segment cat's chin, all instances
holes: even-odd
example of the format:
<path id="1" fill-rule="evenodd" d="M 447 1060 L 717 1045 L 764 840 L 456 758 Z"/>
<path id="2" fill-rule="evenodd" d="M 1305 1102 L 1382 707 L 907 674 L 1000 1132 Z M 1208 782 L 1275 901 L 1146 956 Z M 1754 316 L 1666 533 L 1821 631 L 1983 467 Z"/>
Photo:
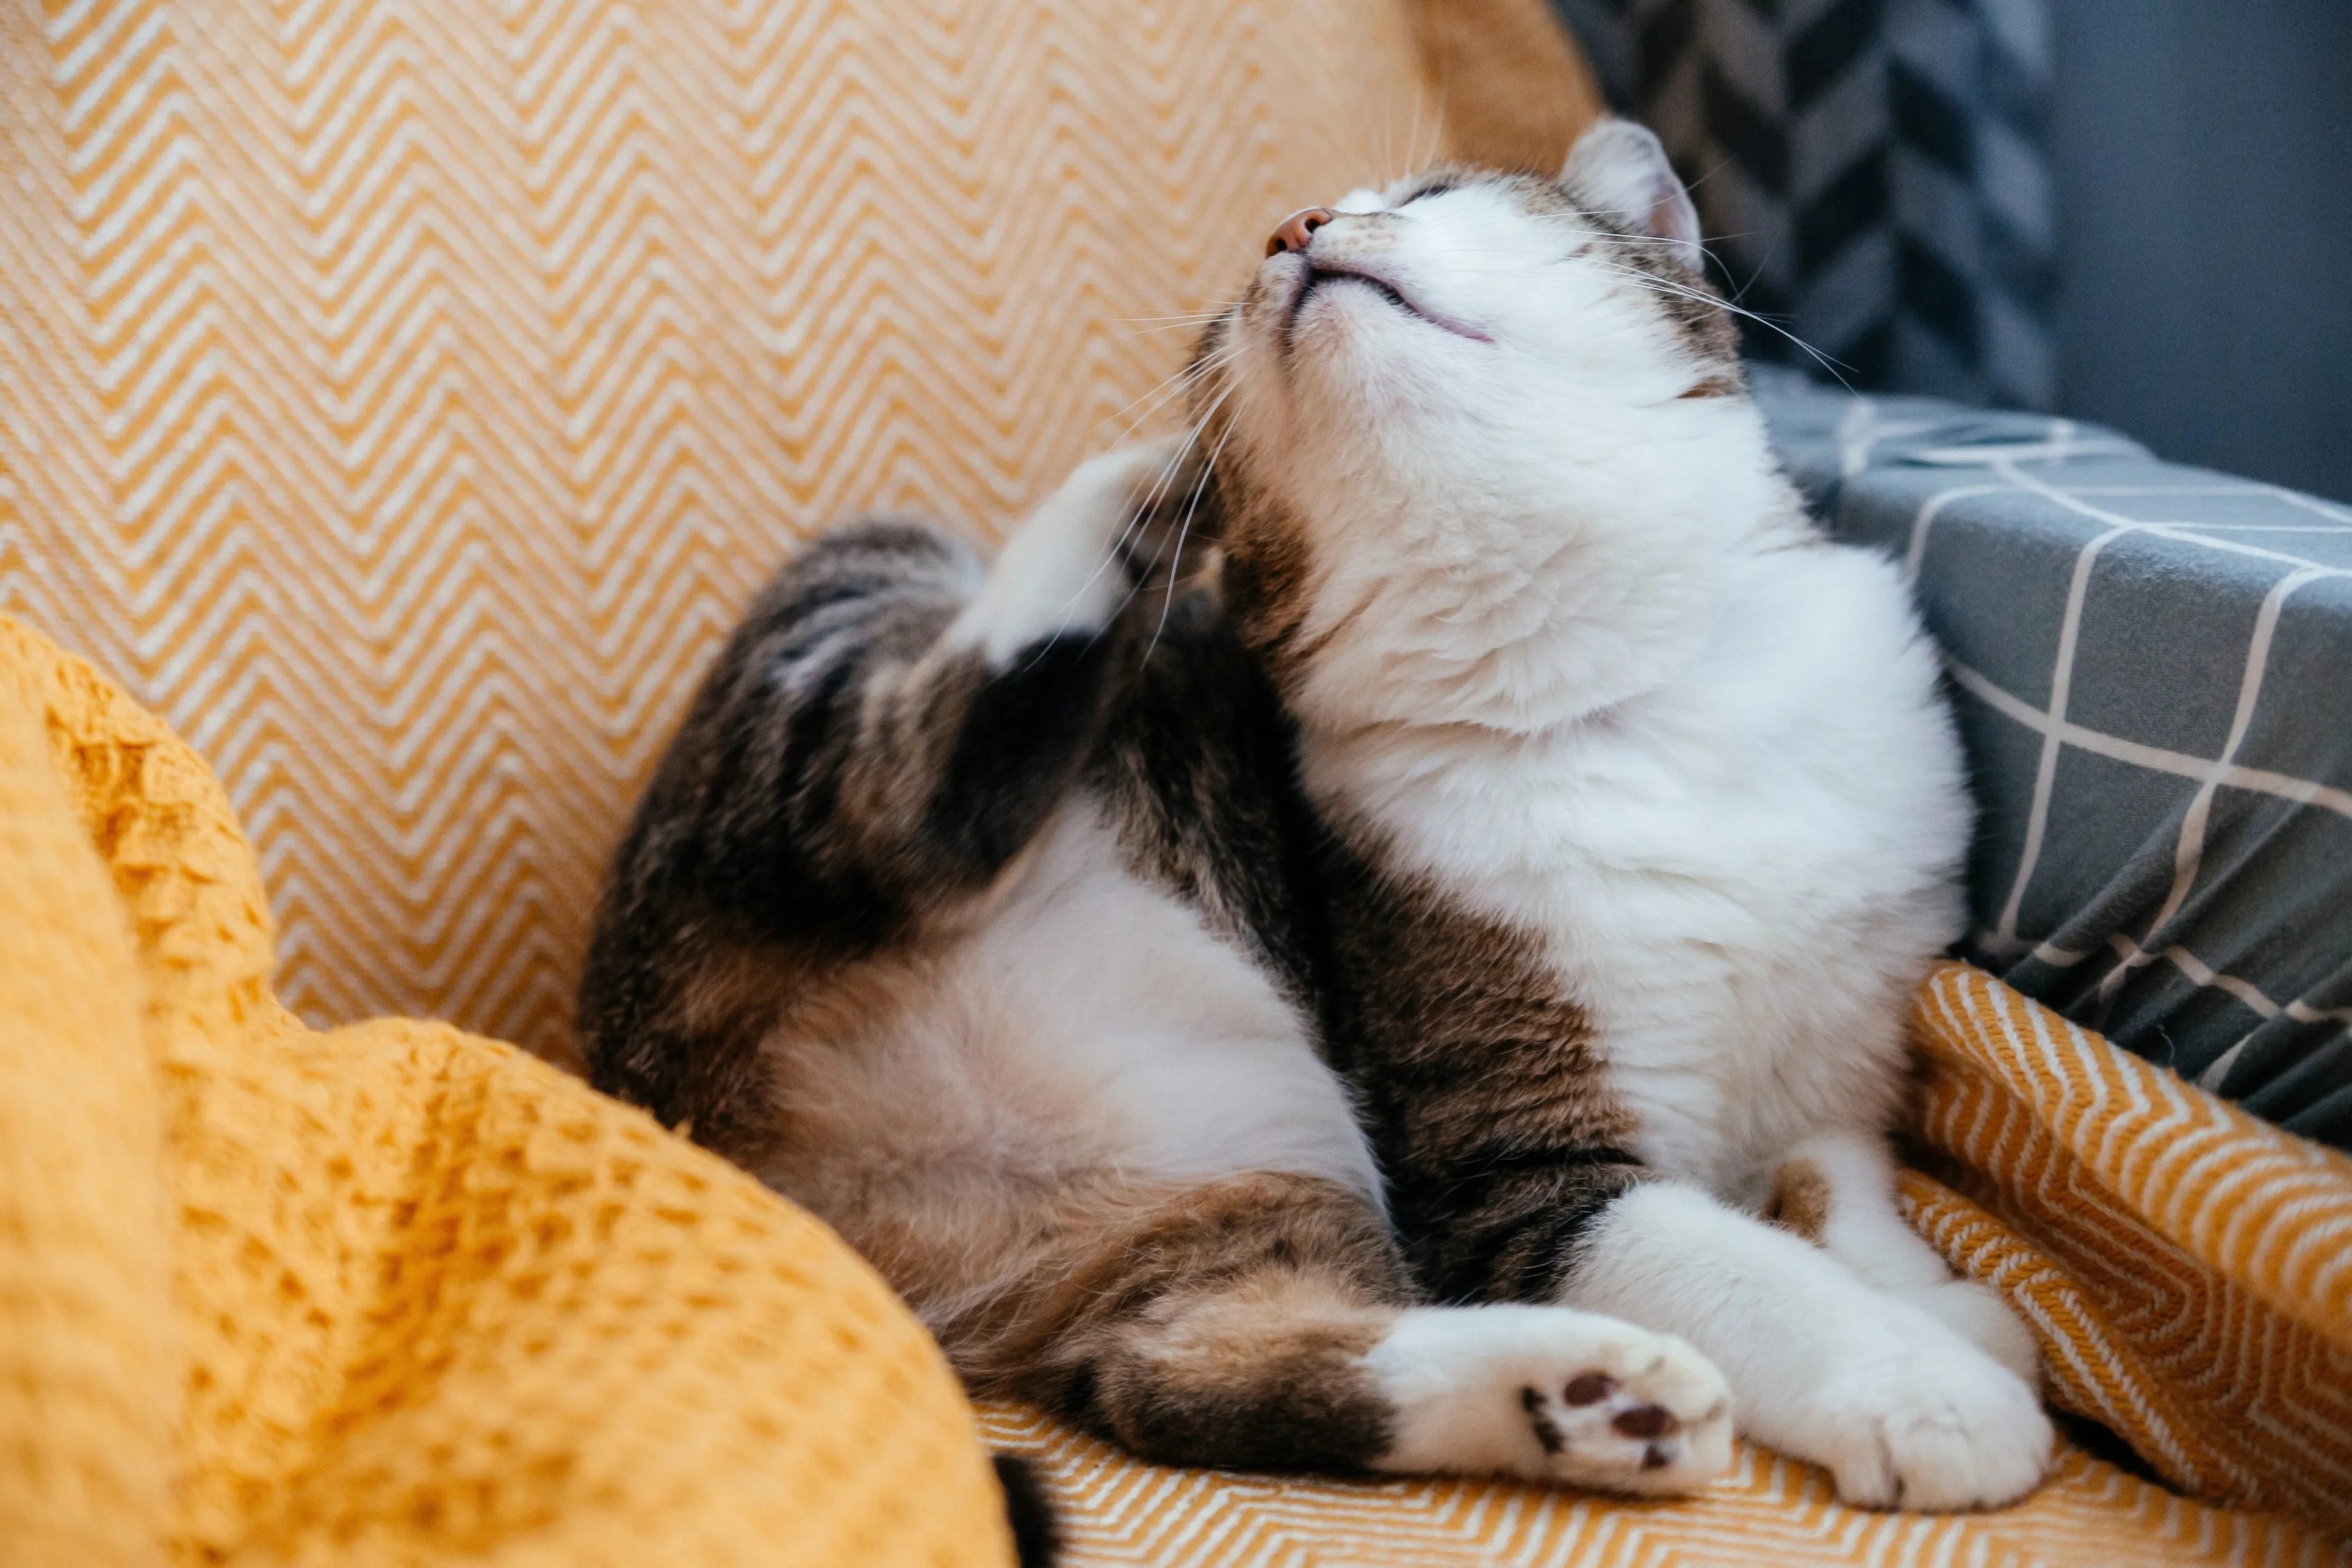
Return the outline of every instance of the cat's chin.
<path id="1" fill-rule="evenodd" d="M 1335 290 L 1360 290 L 1383 303 L 1391 310 L 1410 319 L 1465 340 L 1481 343 L 1492 342 L 1488 336 L 1444 313 L 1419 303 L 1410 292 L 1372 266 L 1350 260 L 1310 264 L 1289 307 L 1287 329 L 1295 340 L 1300 319 L 1311 301 L 1330 298 Z"/>

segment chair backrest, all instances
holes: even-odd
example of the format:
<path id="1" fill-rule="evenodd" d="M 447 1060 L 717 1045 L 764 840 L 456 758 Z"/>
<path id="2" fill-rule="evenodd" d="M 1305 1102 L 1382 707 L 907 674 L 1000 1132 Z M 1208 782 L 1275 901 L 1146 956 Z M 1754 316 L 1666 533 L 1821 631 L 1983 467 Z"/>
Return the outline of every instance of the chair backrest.
<path id="1" fill-rule="evenodd" d="M 1277 216 L 1439 150 L 1445 97 L 1496 58 L 1542 68 L 1460 122 L 1450 152 L 1553 157 L 1595 100 L 1536 0 L 534 0 L 399 5 L 375 0 L 90 0 L 0 16 L 0 604 L 100 661 L 195 744 L 223 777 L 259 851 L 281 936 L 281 994 L 314 1021 L 432 1013 L 560 1055 L 601 866 L 623 814 L 730 617 L 797 538 L 861 508 L 913 508 L 991 536 L 1087 452 L 1109 444 L 1190 346 L 1180 323 L 1239 283 Z"/>

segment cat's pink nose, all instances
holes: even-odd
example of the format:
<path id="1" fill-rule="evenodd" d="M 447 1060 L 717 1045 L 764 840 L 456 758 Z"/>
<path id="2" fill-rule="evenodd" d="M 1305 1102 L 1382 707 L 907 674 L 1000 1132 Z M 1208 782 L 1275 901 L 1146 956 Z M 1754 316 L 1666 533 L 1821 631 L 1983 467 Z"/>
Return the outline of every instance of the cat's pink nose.
<path id="1" fill-rule="evenodd" d="M 1268 256 L 1289 252 L 1293 253 L 1306 250 L 1314 231 L 1332 221 L 1335 215 L 1330 210 L 1319 207 L 1309 207 L 1295 212 L 1284 219 L 1270 237 L 1266 251 Z"/>

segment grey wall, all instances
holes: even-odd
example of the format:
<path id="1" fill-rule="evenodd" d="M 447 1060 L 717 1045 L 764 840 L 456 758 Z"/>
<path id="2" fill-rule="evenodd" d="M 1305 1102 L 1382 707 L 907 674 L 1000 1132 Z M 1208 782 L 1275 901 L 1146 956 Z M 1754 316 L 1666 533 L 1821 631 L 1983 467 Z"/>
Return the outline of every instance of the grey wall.
<path id="1" fill-rule="evenodd" d="M 2053 0 L 2058 38 L 2054 141 L 2064 274 L 2061 309 L 2060 402 L 2063 412 L 2117 425 L 2171 459 L 2214 465 L 2352 501 L 2352 0 Z"/>

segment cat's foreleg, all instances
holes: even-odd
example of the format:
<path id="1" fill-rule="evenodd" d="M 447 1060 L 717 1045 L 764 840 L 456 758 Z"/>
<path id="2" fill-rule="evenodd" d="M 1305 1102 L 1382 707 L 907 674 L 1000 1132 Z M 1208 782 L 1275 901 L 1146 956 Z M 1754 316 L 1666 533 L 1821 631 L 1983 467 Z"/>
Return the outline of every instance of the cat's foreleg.
<path id="1" fill-rule="evenodd" d="M 2049 1463 L 2054 1434 L 2032 1391 L 2017 1376 L 1927 1311 L 1864 1282 L 1845 1263 L 1795 1234 L 1730 1208 L 1698 1188 L 1662 1180 L 1639 1186 L 1615 1201 L 1585 1229 L 1566 1282 L 1567 1301 L 1686 1339 L 1720 1367 L 1732 1387 L 1742 1430 L 1781 1451 L 1828 1467 L 1843 1499 L 1855 1504 L 1941 1510 L 1998 1506 L 2018 1499 L 2038 1483 Z"/>
<path id="2" fill-rule="evenodd" d="M 1834 1132 L 1816 1135 L 1796 1145 L 1773 1166 L 1774 1218 L 1821 1246 L 1868 1283 L 1905 1299 L 1938 1318 L 2033 1388 L 2039 1389 L 2042 1366 L 2031 1330 L 1998 1294 L 1982 1284 L 1956 1278 L 1937 1253 L 1901 1217 L 1895 1203 L 1894 1165 L 1883 1139 L 1864 1132 Z"/>

